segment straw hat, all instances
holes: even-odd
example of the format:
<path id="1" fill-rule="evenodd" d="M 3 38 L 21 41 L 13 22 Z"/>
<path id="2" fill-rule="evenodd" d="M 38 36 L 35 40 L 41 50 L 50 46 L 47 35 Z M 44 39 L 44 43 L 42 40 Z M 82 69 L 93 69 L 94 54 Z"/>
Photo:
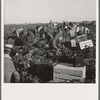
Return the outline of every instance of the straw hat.
<path id="1" fill-rule="evenodd" d="M 13 47 L 13 45 L 9 44 L 5 44 L 4 49 L 4 50 L 8 51 L 12 51 L 11 50 Z"/>

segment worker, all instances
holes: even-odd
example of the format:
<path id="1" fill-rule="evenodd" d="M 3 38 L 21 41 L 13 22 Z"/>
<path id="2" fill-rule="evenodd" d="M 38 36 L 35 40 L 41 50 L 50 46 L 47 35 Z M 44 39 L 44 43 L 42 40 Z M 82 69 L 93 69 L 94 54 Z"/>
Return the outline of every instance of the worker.
<path id="1" fill-rule="evenodd" d="M 58 23 L 56 22 L 53 23 L 53 28 L 56 29 L 57 29 Z"/>
<path id="2" fill-rule="evenodd" d="M 39 38 L 41 39 L 45 39 L 44 27 L 40 26 L 38 29 L 38 34 L 40 35 Z"/>
<path id="3" fill-rule="evenodd" d="M 54 25 L 53 24 L 52 20 L 51 19 L 48 25 L 48 29 L 52 29 Z"/>
<path id="4" fill-rule="evenodd" d="M 27 33 L 24 40 L 23 40 L 26 44 L 31 45 L 35 44 L 37 41 L 35 35 L 31 30 L 27 30 Z"/>
<path id="5" fill-rule="evenodd" d="M 78 22 L 77 24 L 77 29 L 76 30 L 77 36 L 81 35 L 80 32 L 80 27 Z"/>
<path id="6" fill-rule="evenodd" d="M 14 34 L 17 34 L 18 37 L 24 33 L 24 29 L 23 28 L 19 28 L 19 29 L 14 28 L 13 31 Z"/>
<path id="7" fill-rule="evenodd" d="M 12 83 L 10 82 L 18 83 L 20 80 L 20 76 L 18 72 L 16 70 L 14 64 L 10 55 L 12 47 L 14 47 L 10 44 L 5 44 L 4 51 L 4 83 Z"/>
<path id="8" fill-rule="evenodd" d="M 59 48 L 57 46 L 57 41 L 60 41 L 58 42 L 62 41 L 63 37 L 63 32 L 60 28 L 59 26 L 58 28 L 58 32 L 55 36 L 53 40 L 53 46 L 57 51 L 57 55 L 59 52 Z"/>
<path id="9" fill-rule="evenodd" d="M 18 39 L 16 39 L 20 41 L 19 44 L 21 45 L 22 44 L 27 44 L 31 45 L 35 44 L 36 40 L 35 42 L 35 33 L 33 32 L 34 30 L 32 32 L 32 29 L 30 29 L 26 31 L 25 32 L 23 28 L 18 28 L 20 29 L 16 29 L 13 31 L 16 35 L 17 34 Z M 16 42 L 18 43 L 17 41 Z"/>
<path id="10" fill-rule="evenodd" d="M 26 31 L 25 33 L 23 28 L 16 29 L 16 27 L 13 31 L 13 34 L 17 35 L 17 38 L 15 40 L 14 45 L 16 45 L 20 46 L 24 44 L 25 44 L 26 40 L 26 37 L 27 33 Z"/>
<path id="11" fill-rule="evenodd" d="M 89 30 L 86 26 L 85 30 L 85 34 L 88 34 L 89 32 Z"/>

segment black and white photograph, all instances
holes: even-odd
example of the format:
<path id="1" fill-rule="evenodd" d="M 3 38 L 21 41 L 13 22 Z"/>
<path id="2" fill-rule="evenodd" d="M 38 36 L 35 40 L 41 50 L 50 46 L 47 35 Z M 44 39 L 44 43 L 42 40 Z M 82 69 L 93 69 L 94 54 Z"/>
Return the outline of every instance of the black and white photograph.
<path id="1" fill-rule="evenodd" d="M 3 77 L 4 83 L 17 83 L 15 84 L 22 83 L 33 83 L 32 85 L 34 85 L 34 83 L 47 83 L 54 84 L 54 83 L 58 84 L 85 84 L 87 83 L 92 84 L 96 84 L 97 79 L 96 72 L 96 55 L 97 41 L 96 37 L 98 33 L 97 34 L 96 5 L 96 0 L 4 0 L 4 10 L 3 8 L 4 16 L 4 34 L 3 38 L 4 47 L 3 51 L 4 53 L 4 64 L 3 69 L 4 67 Z"/>

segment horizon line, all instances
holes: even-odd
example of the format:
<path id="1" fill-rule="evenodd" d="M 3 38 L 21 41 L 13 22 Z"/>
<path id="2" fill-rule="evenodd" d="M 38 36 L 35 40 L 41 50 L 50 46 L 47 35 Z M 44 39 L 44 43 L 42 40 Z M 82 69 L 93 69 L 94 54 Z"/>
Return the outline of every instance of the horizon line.
<path id="1" fill-rule="evenodd" d="M 32 23 L 28 22 L 20 23 L 4 23 L 4 25 L 10 25 L 8 24 L 13 25 L 18 24 L 16 25 L 21 24 L 46 24 L 50 22 L 51 21 L 47 22 L 36 22 Z M 90 22 L 95 21 L 96 23 L 96 20 L 85 20 L 83 21 L 65 21 L 68 22 Z M 62 22 L 52 21 L 53 22 L 62 23 L 63 21 Z"/>

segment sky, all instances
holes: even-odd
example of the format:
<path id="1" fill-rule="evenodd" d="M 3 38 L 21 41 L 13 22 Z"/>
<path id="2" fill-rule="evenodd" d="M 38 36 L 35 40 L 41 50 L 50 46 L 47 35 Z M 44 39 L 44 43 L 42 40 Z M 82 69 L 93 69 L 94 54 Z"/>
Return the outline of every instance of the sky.
<path id="1" fill-rule="evenodd" d="M 5 0 L 4 5 L 4 23 L 7 24 L 12 24 L 29 23 L 46 23 L 50 21 L 51 20 L 55 22 L 62 22 L 63 20 L 68 21 L 82 21 L 86 20 L 89 21 L 96 20 L 96 0 Z"/>

